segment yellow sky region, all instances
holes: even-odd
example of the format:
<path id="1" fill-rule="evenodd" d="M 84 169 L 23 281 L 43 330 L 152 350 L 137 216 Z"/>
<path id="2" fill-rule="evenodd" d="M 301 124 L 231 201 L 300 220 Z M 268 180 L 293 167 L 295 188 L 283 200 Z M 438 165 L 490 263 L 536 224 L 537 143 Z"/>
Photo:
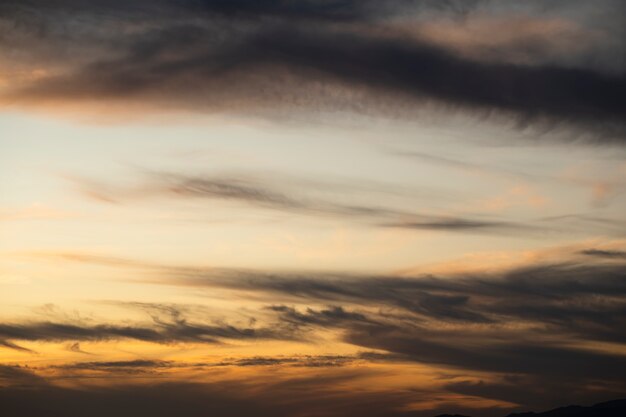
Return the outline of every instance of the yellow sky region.
<path id="1" fill-rule="evenodd" d="M 69 362 L 102 360 L 113 361 L 125 361 L 142 359 L 193 362 L 201 361 L 213 363 L 228 358 L 261 356 L 274 357 L 297 355 L 354 355 L 364 350 L 352 345 L 343 343 L 338 340 L 336 331 L 315 332 L 314 340 L 309 342 L 264 340 L 230 341 L 215 344 L 183 343 L 160 344 L 128 340 L 118 341 L 80 342 L 78 351 L 72 350 L 73 343 L 34 342 L 20 341 L 19 345 L 32 352 L 22 351 L 0 347 L 0 363 L 55 365 Z"/>

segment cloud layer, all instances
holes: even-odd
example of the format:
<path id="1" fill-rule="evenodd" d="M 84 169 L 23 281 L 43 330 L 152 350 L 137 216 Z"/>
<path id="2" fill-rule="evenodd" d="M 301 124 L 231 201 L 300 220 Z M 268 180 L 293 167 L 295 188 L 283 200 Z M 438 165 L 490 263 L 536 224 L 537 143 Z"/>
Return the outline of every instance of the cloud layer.
<path id="1" fill-rule="evenodd" d="M 37 1 L 3 3 L 2 31 L 8 36 L 0 46 L 1 55 L 14 57 L 5 77 L 2 99 L 5 103 L 29 103 L 89 101 L 133 103 L 208 111 L 262 112 L 271 109 L 282 112 L 298 108 L 310 111 L 346 110 L 372 114 L 416 117 L 418 109 L 435 105 L 443 109 L 459 109 L 485 115 L 494 112 L 521 122 L 561 122 L 603 130 L 607 139 L 622 140 L 626 85 L 623 62 L 603 71 L 588 55 L 613 39 L 617 24 L 606 25 L 607 34 L 589 35 L 600 30 L 594 19 L 567 21 L 568 17 L 584 16 L 583 2 L 560 7 L 542 8 L 533 1 L 517 10 L 511 1 L 496 6 L 486 2 L 395 1 L 391 2 L 316 1 L 294 2 L 207 1 L 107 2 L 98 2 L 87 7 L 83 2 L 66 0 L 52 3 Z M 471 46 L 456 43 L 450 19 L 470 19 L 468 25 L 492 27 L 491 19 L 497 19 L 500 30 L 530 31 L 531 40 L 491 48 L 486 59 L 463 52 Z M 562 61 L 543 63 L 544 52 L 533 45 L 548 45 L 560 36 L 577 37 L 576 45 L 590 44 L 582 51 L 575 50 Z M 616 21 L 621 5 L 607 1 L 601 5 L 602 17 Z M 511 62 L 507 57 L 517 50 L 526 54 L 525 63 Z M 484 44 L 475 28 L 461 39 Z M 570 28 L 562 34 L 549 28 L 560 25 Z M 532 23 L 516 24 L 520 12 Z M 558 16 L 567 23 L 552 23 Z"/>
<path id="2" fill-rule="evenodd" d="M 566 261 L 538 264 L 489 273 L 457 273 L 449 275 L 400 276 L 302 272 L 298 273 L 153 265 L 112 258 L 81 257 L 65 259 L 143 270 L 151 275 L 150 282 L 174 287 L 193 288 L 208 296 L 217 288 L 232 290 L 234 299 L 252 300 L 265 306 L 257 310 L 247 310 L 248 320 L 255 325 L 242 328 L 225 324 L 210 324 L 211 318 L 202 312 L 169 305 L 134 304 L 128 306 L 148 312 L 152 318 L 152 325 L 76 324 L 45 322 L 0 324 L 0 339 L 5 347 L 20 350 L 20 341 L 57 342 L 101 341 L 129 339 L 155 343 L 215 343 L 223 341 L 292 340 L 314 342 L 320 331 L 332 331 L 341 341 L 357 348 L 386 354 L 364 354 L 359 359 L 366 361 L 406 362 L 441 367 L 462 375 L 489 374 L 491 378 L 480 383 L 475 378 L 450 383 L 448 390 L 475 394 L 490 399 L 537 406 L 555 405 L 539 393 L 559 385 L 590 401 L 598 399 L 598 394 L 626 393 L 623 376 L 626 372 L 626 357 L 621 353 L 626 341 L 626 269 L 623 260 L 596 256 L 600 250 L 588 249 Z M 295 365 L 294 359 L 259 357 L 216 364 L 231 366 Z M 328 356 L 324 359 L 298 361 L 303 367 L 328 366 L 345 363 L 344 358 Z M 596 387 L 594 391 L 586 391 L 589 385 Z"/>

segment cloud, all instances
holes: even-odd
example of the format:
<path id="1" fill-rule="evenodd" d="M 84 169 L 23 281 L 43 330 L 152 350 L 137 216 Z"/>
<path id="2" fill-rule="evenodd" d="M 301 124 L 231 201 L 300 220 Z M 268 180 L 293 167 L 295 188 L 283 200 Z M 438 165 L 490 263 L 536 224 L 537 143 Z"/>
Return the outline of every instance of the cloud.
<path id="1" fill-rule="evenodd" d="M 261 271 L 232 270 L 166 269 L 161 273 L 165 279 L 156 281 L 172 285 L 222 287 L 245 292 L 251 291 L 266 294 L 269 300 L 281 297 L 297 301 L 385 305 L 406 310 L 429 319 L 476 322 L 490 322 L 540 320 L 545 324 L 561 326 L 599 337 L 603 334 L 610 339 L 620 339 L 620 332 L 614 332 L 615 320 L 623 320 L 626 293 L 623 265 L 586 264 L 566 263 L 548 264 L 515 268 L 496 275 L 456 274 L 448 277 L 422 276 L 411 277 L 377 276 L 322 273 L 265 273 Z M 341 315 L 344 310 L 331 310 L 327 314 Z"/>
<path id="2" fill-rule="evenodd" d="M 523 230 L 529 227 L 518 224 L 506 222 L 485 221 L 464 219 L 460 218 L 442 218 L 434 221 L 401 222 L 384 224 L 388 227 L 409 229 L 428 230 L 451 231 L 468 231 L 472 230 L 481 231 L 498 231 L 502 232 L 508 230 Z"/>
<path id="3" fill-rule="evenodd" d="M 299 367 L 319 368 L 343 366 L 355 361 L 359 357 L 343 355 L 304 355 L 306 356 L 286 357 L 254 357 L 222 362 L 220 365 L 229 366 L 238 366 L 242 367 L 253 366 L 264 366 L 285 365 Z"/>
<path id="4" fill-rule="evenodd" d="M 269 271 L 246 269 L 188 267 L 141 263 L 125 259 L 87 255 L 81 256 L 64 255 L 64 259 L 121 267 L 139 268 L 148 272 L 140 279 L 155 284 L 199 288 L 223 288 L 236 292 L 238 297 L 249 297 L 270 304 L 266 311 L 277 313 L 283 322 L 290 324 L 332 325 L 343 322 L 375 324 L 386 321 L 385 316 L 372 316 L 372 309 L 382 309 L 420 325 L 432 323 L 435 327 L 444 323 L 455 326 L 474 325 L 492 327 L 498 331 L 503 327 L 535 332 L 542 337 L 552 332 L 568 338 L 626 343 L 624 333 L 615 330 L 626 325 L 626 285 L 624 264 L 619 257 L 609 264 L 588 255 L 581 258 L 577 248 L 570 258 L 557 253 L 558 262 L 548 257 L 530 259 L 531 263 L 487 272 L 476 271 L 430 274 L 412 272 L 410 276 L 338 272 L 288 271 Z M 186 324 L 180 317 L 180 308 L 175 306 L 152 307 L 139 305 L 158 323 L 162 321 L 158 316 L 159 311 L 172 319 L 164 322 Z M 307 307 L 302 310 L 289 303 Z"/>
<path id="5" fill-rule="evenodd" d="M 291 337 L 277 329 L 246 327 L 238 327 L 226 324 L 215 324 L 191 323 L 177 310 L 173 307 L 169 307 L 166 312 L 171 316 L 167 319 L 163 319 L 157 314 L 152 315 L 153 325 L 80 324 L 53 322 L 0 323 L 0 342 L 3 346 L 19 350 L 29 350 L 13 343 L 13 341 L 60 342 L 100 341 L 129 339 L 153 343 L 220 343 L 226 340 L 245 340 L 268 339 L 285 340 Z M 79 344 L 74 345 L 80 349 Z"/>
<path id="6" fill-rule="evenodd" d="M 274 378 L 268 381 L 267 374 L 246 373 L 246 377 L 230 377 L 206 381 L 165 381 L 158 379 L 148 382 L 106 384 L 86 382 L 78 388 L 54 385 L 53 381 L 38 377 L 32 370 L 1 366 L 0 375 L 18 376 L 21 383 L 0 387 L 0 401 L 7 412 L 26 417 L 33 417 L 48 413 L 70 417 L 83 415 L 87 409 L 93 417 L 108 416 L 114 413 L 121 416 L 149 415 L 157 417 L 179 413 L 189 417 L 215 415 L 227 417 L 256 416 L 288 417 L 302 415 L 321 417 L 429 417 L 443 413 L 481 414 L 494 417 L 506 414 L 508 410 L 524 410 L 511 404 L 476 400 L 490 396 L 509 397 L 506 384 L 522 383 L 526 390 L 532 381 L 507 377 L 497 383 L 463 381 L 446 383 L 449 393 L 425 389 L 397 389 L 393 387 L 355 388 L 359 382 L 375 376 L 385 376 L 378 371 L 354 368 L 332 367 L 321 370 L 317 368 L 299 370 L 299 374 L 286 376 L 275 372 Z M 610 399 L 597 391 L 586 398 Z M 558 393 L 551 392 L 547 397 L 563 399 Z M 576 397 L 576 403 L 589 403 L 582 397 Z M 540 404 L 549 404 L 546 408 L 555 406 L 546 399 Z M 571 397 L 558 405 L 571 404 Z M 494 389 L 494 394 L 484 395 L 489 388 Z M 539 386 L 534 391 L 545 392 Z"/>
<path id="7" fill-rule="evenodd" d="M 626 326 L 626 293 L 623 264 L 580 264 L 573 262 L 528 266 L 491 274 L 458 274 L 448 277 L 427 276 L 404 278 L 389 276 L 374 276 L 306 273 L 298 274 L 279 273 L 269 274 L 242 271 L 224 275 L 198 271 L 189 274 L 168 272 L 168 284 L 219 287 L 255 294 L 255 299 L 288 300 L 301 306 L 328 303 L 326 308 L 301 307 L 275 304 L 269 307 L 280 321 L 301 331 L 307 328 L 321 328 L 339 330 L 343 341 L 363 348 L 380 350 L 407 357 L 414 361 L 471 371 L 504 373 L 586 381 L 612 381 L 610 385 L 621 387 L 622 376 L 626 369 L 626 358 L 621 354 L 595 349 L 589 344 L 593 341 L 623 346 L 626 339 L 620 329 Z"/>
<path id="8" fill-rule="evenodd" d="M 336 306 L 328 309 L 318 311 L 308 308 L 304 314 L 292 307 L 281 305 L 268 306 L 270 310 L 278 313 L 282 321 L 296 326 L 304 324 L 305 325 L 337 326 L 341 322 L 361 322 L 366 323 L 370 321 L 364 314 L 346 311 L 344 308 Z"/>
<path id="9" fill-rule="evenodd" d="M 30 388 L 47 384 L 46 380 L 33 372 L 28 367 L 24 367 L 13 365 L 6 365 L 2 364 L 0 367 L 0 389 L 1 391 L 3 386 L 10 385 L 16 387 L 20 387 Z"/>
<path id="10" fill-rule="evenodd" d="M 450 391 L 472 393 L 493 400 L 527 404 L 529 397 L 541 391 L 531 381 L 545 381 L 551 386 L 569 387 L 581 400 L 590 401 L 626 393 L 623 376 L 626 372 L 626 357 L 622 352 L 626 337 L 622 329 L 626 327 L 626 269 L 622 258 L 612 258 L 611 263 L 594 253 L 586 254 L 576 247 L 569 258 L 558 254 L 558 262 L 533 258 L 530 264 L 498 270 L 400 276 L 383 274 L 264 271 L 143 264 L 117 258 L 97 257 L 67 258 L 108 265 L 143 269 L 142 279 L 152 283 L 197 289 L 196 295 L 213 294 L 215 288 L 229 289 L 238 300 L 250 299 L 264 306 L 252 313 L 258 321 L 258 326 L 247 328 L 201 324 L 193 310 L 164 305 L 136 305 L 153 316 L 154 326 L 123 331 L 111 324 L 77 328 L 38 323 L 0 326 L 0 339 L 10 342 L 24 340 L 99 340 L 128 337 L 159 343 L 192 341 L 278 339 L 316 342 L 321 334 L 332 334 L 336 341 L 367 351 L 354 361 L 412 362 L 450 371 L 465 378 L 450 384 Z M 289 357 L 262 356 L 216 362 L 215 366 L 275 366 L 331 367 L 353 359 L 296 359 Z M 476 374 L 483 375 L 484 384 L 477 383 Z M 183 318 L 182 310 L 191 314 L 188 321 Z M 495 388 L 492 395 L 483 386 Z"/>
<path id="11" fill-rule="evenodd" d="M 528 397 L 541 392 L 530 381 L 545 381 L 553 386 L 569 387 L 581 400 L 590 401 L 618 393 L 626 394 L 623 377 L 626 372 L 626 357 L 620 351 L 626 342 L 623 330 L 626 325 L 626 279 L 623 261 L 605 262 L 595 256 L 581 256 L 577 251 L 572 258 L 558 263 L 540 263 L 485 273 L 476 272 L 400 277 L 392 275 L 263 271 L 151 265 L 104 257 L 78 258 L 122 267 L 141 268 L 153 274 L 150 282 L 176 286 L 192 286 L 198 289 L 226 288 L 245 301 L 248 297 L 266 306 L 252 313 L 259 324 L 241 328 L 225 324 L 206 324 L 195 309 L 166 305 L 138 303 L 133 304 L 152 316 L 152 326 L 101 324 L 84 325 L 44 322 L 0 325 L 0 339 L 9 343 L 24 341 L 84 341 L 131 339 L 157 343 L 214 343 L 224 340 L 255 341 L 259 339 L 317 341 L 321 330 L 330 332 L 338 342 L 369 351 L 352 357 L 333 355 L 325 357 L 267 356 L 227 359 L 210 363 L 193 364 L 201 369 L 215 367 L 280 366 L 329 369 L 343 365 L 375 362 L 423 364 L 452 372 L 466 379 L 450 382 L 449 391 L 478 395 L 491 400 L 530 404 Z M 142 359 L 136 362 L 103 362 L 72 366 L 77 371 L 96 370 L 136 374 L 176 368 L 181 365 Z M 484 383 L 477 383 L 476 373 L 483 375 Z M 557 405 L 548 401 L 531 403 Z"/>
<path id="12" fill-rule="evenodd" d="M 14 60 L 25 67 L 18 72 L 32 75 L 11 78 L 1 101 L 17 104 L 33 104 L 89 101 L 130 103 L 211 112 L 262 113 L 268 109 L 285 113 L 302 108 L 309 112 L 341 110 L 415 118 L 420 109 L 435 103 L 443 110 L 460 110 L 483 114 L 495 113 L 522 123 L 561 122 L 605 131 L 604 139 L 622 142 L 626 81 L 623 70 L 605 72 L 589 67 L 572 66 L 570 61 L 531 65 L 495 60 L 493 55 L 515 55 L 514 48 L 522 50 L 531 62 L 536 54 L 527 44 L 507 46 L 506 51 L 490 51 L 489 59 L 470 57 L 413 34 L 409 36 L 393 28 L 398 16 L 411 16 L 418 27 L 426 17 L 459 15 L 480 6 L 489 13 L 496 12 L 482 6 L 490 2 L 446 2 L 443 6 L 431 1 L 360 2 L 356 1 L 290 2 L 212 1 L 140 2 L 132 6 L 122 2 L 98 3 L 88 8 L 75 1 L 18 3 L 10 1 L 3 6 L 6 26 L 14 29 L 7 40 L 37 47 L 17 52 Z M 550 32 L 535 29 L 545 27 L 536 5 L 522 11 L 528 14 L 522 26 L 514 15 L 512 2 L 501 8 L 498 26 L 532 32 L 535 45 L 551 44 Z M 491 32 L 487 24 L 479 19 L 476 33 Z M 88 22 L 103 21 L 102 16 L 109 18 L 97 30 Z M 612 4 L 606 3 L 602 9 L 610 19 Z M 49 61 L 55 62 L 44 71 L 37 70 Z M 570 8 L 562 5 L 562 13 L 567 16 Z M 442 25 L 445 34 L 453 30 Z"/>
<path id="13" fill-rule="evenodd" d="M 169 361 L 151 360 L 139 359 L 138 360 L 120 361 L 104 361 L 84 362 L 68 363 L 57 367 L 63 370 L 86 371 L 103 371 L 118 374 L 135 374 L 150 373 L 156 370 L 170 368 L 176 366 L 175 362 Z"/>
<path id="14" fill-rule="evenodd" d="M 94 361 L 69 363 L 57 366 L 56 368 L 64 370 L 119 372 L 130 373 L 146 373 L 163 370 L 191 368 L 196 369 L 208 369 L 222 367 L 254 367 L 277 366 L 318 368 L 346 366 L 356 362 L 385 362 L 398 361 L 400 357 L 372 352 L 362 352 L 355 355 L 305 355 L 287 356 L 283 355 L 275 356 L 256 356 L 232 358 L 226 358 L 219 361 L 187 362 L 167 360 L 153 360 L 145 359 L 114 361 Z"/>
<path id="15" fill-rule="evenodd" d="M 4 340 L 0 339 L 0 347 L 4 347 L 24 352 L 33 353 L 33 351 L 24 347 L 18 345 L 8 340 Z"/>
<path id="16" fill-rule="evenodd" d="M 83 350 L 82 349 L 79 342 L 75 342 L 67 345 L 67 350 L 71 352 L 78 353 L 87 354 L 89 355 L 90 353 Z"/>
<path id="17" fill-rule="evenodd" d="M 540 376 L 566 380 L 573 379 L 590 382 L 595 380 L 615 382 L 623 391 L 626 387 L 621 384 L 626 366 L 626 359 L 623 355 L 568 347 L 561 344 L 542 340 L 528 340 L 534 336 L 531 331 L 527 333 L 502 331 L 498 336 L 495 331 L 490 334 L 460 330 L 450 331 L 436 331 L 425 328 L 405 326 L 370 326 L 350 328 L 346 333 L 345 341 L 368 349 L 379 349 L 406 356 L 417 362 L 440 365 L 468 371 L 476 371 Z"/>
<path id="18" fill-rule="evenodd" d="M 595 249 L 587 249 L 580 252 L 585 255 L 603 258 L 612 259 L 626 259 L 626 251 L 613 250 Z"/>
<path id="19" fill-rule="evenodd" d="M 301 192 L 291 192 L 288 187 L 289 179 L 283 178 L 283 186 L 268 180 L 253 179 L 242 176 L 193 175 L 160 173 L 152 173 L 144 183 L 136 186 L 117 186 L 104 184 L 80 178 L 71 178 L 82 194 L 102 202 L 117 203 L 153 197 L 160 197 L 231 202 L 259 209 L 270 210 L 297 215 L 365 222 L 373 226 L 399 228 L 411 230 L 431 230 L 476 233 L 531 233 L 537 229 L 530 225 L 487 218 L 479 219 L 452 216 L 423 214 L 382 205 L 364 204 L 348 204 L 313 196 L 306 196 Z M 343 195 L 357 192 L 359 188 L 344 186 Z M 372 190 L 372 195 L 381 194 L 376 190 Z"/>
<path id="20" fill-rule="evenodd" d="M 158 417 L 178 413 L 190 417 L 216 415 L 227 417 L 257 416 L 285 417 L 297 415 L 325 416 L 394 417 L 427 416 L 427 412 L 404 411 L 400 408 L 410 404 L 412 400 L 420 400 L 420 394 L 409 392 L 350 392 L 337 386 L 342 381 L 350 381 L 354 376 L 341 376 L 314 375 L 292 379 L 286 382 L 266 383 L 236 380 L 207 383 L 177 382 L 146 384 L 127 384 L 108 387 L 87 386 L 80 389 L 65 388 L 48 386 L 35 389 L 0 388 L 0 401 L 7 412 L 26 417 L 33 417 L 51 413 L 69 417 L 84 416 L 85 410 L 93 417 L 109 416 L 113 413 L 122 416 L 148 415 Z M 32 401 L 33 395 L 37 397 L 38 401 Z"/>
<path id="21" fill-rule="evenodd" d="M 581 398 L 585 399 L 583 403 L 588 404 L 598 403 L 623 396 L 625 394 L 619 388 L 602 385 L 603 389 L 596 392 L 589 392 L 574 382 L 562 380 L 555 380 L 548 378 L 538 378 L 507 375 L 497 381 L 461 381 L 448 384 L 446 388 L 451 391 L 464 395 L 469 395 L 515 402 L 524 404 L 523 409 L 550 409 L 556 404 L 569 404 L 574 402 L 581 405 Z"/>
<path id="22" fill-rule="evenodd" d="M 520 331 L 531 329 L 542 335 L 561 334 L 567 337 L 622 343 L 626 342 L 624 334 L 616 330 L 626 324 L 626 285 L 624 264 L 618 259 L 610 263 L 597 261 L 595 256 L 580 257 L 578 249 L 570 259 L 559 254 L 559 261 L 551 261 L 551 257 L 529 259 L 531 263 L 487 272 L 474 271 L 432 274 L 413 272 L 408 276 L 338 272 L 288 271 L 270 271 L 243 269 L 172 266 L 137 262 L 125 259 L 87 255 L 78 256 L 62 255 L 63 259 L 121 267 L 141 268 L 148 272 L 148 282 L 165 285 L 200 288 L 224 288 L 269 304 L 268 310 L 278 314 L 285 323 L 324 325 L 343 322 L 377 323 L 385 318 L 370 315 L 372 308 L 398 312 L 408 320 L 422 325 L 431 322 L 435 325 L 446 323 L 462 326 L 466 324 L 500 327 L 519 326 Z M 142 309 L 148 312 L 156 323 L 188 325 L 181 317 L 180 307 L 137 304 Z M 303 305 L 327 305 L 325 309 L 297 309 L 288 303 Z M 162 321 L 158 314 L 165 314 L 170 320 Z"/>

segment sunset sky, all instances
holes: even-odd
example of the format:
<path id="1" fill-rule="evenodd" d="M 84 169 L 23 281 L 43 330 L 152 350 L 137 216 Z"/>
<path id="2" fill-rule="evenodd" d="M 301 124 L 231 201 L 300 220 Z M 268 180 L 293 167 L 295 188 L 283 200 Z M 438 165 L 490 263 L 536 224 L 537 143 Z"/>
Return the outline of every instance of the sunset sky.
<path id="1" fill-rule="evenodd" d="M 431 417 L 445 412 L 490 417 L 575 403 L 586 405 L 626 396 L 626 3 L 620 0 L 446 0 L 0 0 L 0 414 L 12 417 L 138 416 Z"/>

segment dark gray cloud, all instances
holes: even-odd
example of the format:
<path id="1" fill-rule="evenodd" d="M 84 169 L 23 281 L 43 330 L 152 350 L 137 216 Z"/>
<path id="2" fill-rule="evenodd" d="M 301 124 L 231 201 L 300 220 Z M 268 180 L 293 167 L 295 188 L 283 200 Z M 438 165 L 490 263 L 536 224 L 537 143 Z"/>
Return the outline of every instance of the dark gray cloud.
<path id="1" fill-rule="evenodd" d="M 131 375 L 154 374 L 158 371 L 176 367 L 175 363 L 171 361 L 147 360 L 140 360 L 118 361 L 104 361 L 82 362 L 71 363 L 59 366 L 56 368 L 66 371 L 92 371 L 109 373 L 113 376 L 125 375 L 123 376 Z"/>
<path id="2" fill-rule="evenodd" d="M 393 29 L 393 15 L 414 16 L 416 26 L 424 18 L 438 13 L 464 15 L 477 7 L 500 18 L 525 13 L 535 19 L 543 17 L 537 4 L 524 8 L 509 2 L 507 7 L 496 7 L 487 2 L 385 1 L 293 1 L 182 1 L 89 3 L 73 1 L 43 2 L 4 2 L 2 11 L 10 42 L 16 39 L 27 46 L 39 42 L 51 47 L 15 50 L 16 63 L 56 59 L 50 49 L 74 59 L 57 59 L 58 71 L 23 84 L 16 79 L 15 89 L 5 94 L 5 100 L 16 102 L 51 99 L 76 100 L 86 99 L 136 101 L 201 110 L 261 112 L 267 109 L 347 110 L 378 114 L 415 115 L 414 109 L 421 103 L 438 103 L 445 109 L 462 109 L 488 114 L 492 112 L 524 122 L 563 122 L 601 129 L 609 140 L 623 140 L 626 84 L 623 69 L 603 72 L 591 66 L 554 63 L 543 65 L 526 65 L 471 59 L 446 48 Z M 582 23 L 575 8 L 561 4 L 562 17 L 558 7 L 543 8 L 544 15 Z M 620 6 L 613 2 L 602 2 L 603 16 L 615 21 Z M 103 22 L 96 30 L 90 22 Z M 549 35 L 539 43 L 551 43 Z M 591 61 L 585 56 L 579 62 Z"/>
<path id="3" fill-rule="evenodd" d="M 81 346 L 79 342 L 74 342 L 67 345 L 67 350 L 76 353 L 80 353 L 90 355 L 90 353 L 83 350 L 82 350 Z"/>
<path id="4" fill-rule="evenodd" d="M 428 221 L 409 221 L 384 224 L 385 227 L 425 230 L 454 231 L 469 231 L 473 230 L 478 231 L 501 231 L 499 232 L 519 230 L 522 231 L 530 227 L 508 222 L 486 221 L 474 220 L 459 218 L 444 218 Z"/>
<path id="5" fill-rule="evenodd" d="M 347 311 L 341 307 L 335 306 L 331 308 L 317 311 L 309 307 L 304 314 L 292 307 L 281 305 L 267 307 L 272 311 L 279 313 L 281 321 L 298 326 L 303 324 L 308 325 L 335 326 L 341 322 L 358 322 L 367 323 L 371 321 L 363 314 Z"/>
<path id="6" fill-rule="evenodd" d="M 547 332 L 536 328 L 543 324 L 539 318 L 533 321 L 531 326 L 515 330 L 512 323 L 489 323 L 490 326 L 475 326 L 466 321 L 466 327 L 445 325 L 431 326 L 426 322 L 401 314 L 380 314 L 370 313 L 367 318 L 354 319 L 353 315 L 342 314 L 335 316 L 334 320 L 318 320 L 319 316 L 326 317 L 328 310 L 316 311 L 312 309 L 299 313 L 287 308 L 278 309 L 281 319 L 291 324 L 296 323 L 301 326 L 320 326 L 343 330 L 346 342 L 370 349 L 384 350 L 396 355 L 393 360 L 409 360 L 468 370 L 525 375 L 544 378 L 613 381 L 610 385 L 624 388 L 622 376 L 626 366 L 626 360 L 622 355 L 571 347 L 564 340 L 573 340 L 566 329 L 556 327 Z M 623 335 L 617 338 L 619 343 L 624 343 Z M 554 340 L 553 335 L 558 335 L 562 340 Z"/>
<path id="7" fill-rule="evenodd" d="M 626 323 L 626 286 L 625 269 L 622 264 L 607 265 L 563 263 L 515 269 L 493 276 L 476 275 L 444 277 L 424 276 L 418 277 L 370 276 L 363 275 L 296 273 L 268 273 L 240 270 L 166 269 L 158 273 L 163 275 L 165 283 L 177 285 L 226 287 L 235 290 L 265 293 L 269 299 L 281 298 L 301 302 L 349 303 L 359 306 L 368 305 L 393 307 L 416 314 L 415 318 L 474 323 L 538 322 L 545 326 L 579 334 L 582 336 L 624 342 L 625 334 L 616 330 Z M 326 316 L 336 319 L 343 315 L 354 320 L 358 317 L 341 309 L 332 309 L 314 316 L 308 315 L 306 320 L 322 323 Z M 297 312 L 286 309 L 282 311 L 289 320 L 298 318 Z"/>
<path id="8" fill-rule="evenodd" d="M 337 367 L 347 365 L 357 361 L 368 362 L 398 361 L 399 357 L 371 352 L 363 352 L 356 355 L 316 355 L 280 356 L 256 356 L 227 359 L 217 362 L 195 362 L 191 363 L 162 360 L 149 360 L 143 359 L 119 361 L 97 361 L 77 362 L 60 365 L 56 368 L 67 370 L 92 371 L 104 371 L 114 373 L 120 372 L 131 373 L 146 373 L 177 368 L 190 368 L 199 369 L 204 368 L 208 369 L 216 367 L 240 367 L 263 366 L 284 366 L 314 368 Z"/>
<path id="9" fill-rule="evenodd" d="M 521 268 L 490 275 L 472 274 L 449 277 L 433 277 L 356 276 L 325 274 L 266 274 L 242 271 L 226 274 L 197 271 L 168 271 L 169 283 L 182 285 L 217 286 L 254 293 L 256 298 L 263 294 L 269 300 L 290 300 L 299 305 L 329 303 L 326 309 L 273 304 L 270 308 L 280 321 L 301 334 L 306 334 L 306 328 L 324 328 L 340 330 L 344 341 L 368 349 L 382 350 L 410 360 L 470 371 L 477 371 L 550 378 L 565 381 L 605 381 L 612 391 L 626 392 L 622 377 L 626 371 L 626 358 L 620 354 L 596 350 L 584 346 L 592 341 L 613 343 L 622 346 L 626 341 L 626 334 L 621 329 L 626 328 L 626 269 L 623 264 L 579 264 L 574 262 Z M 522 403 L 524 397 L 520 394 L 518 403 Z"/>
<path id="10" fill-rule="evenodd" d="M 32 353 L 32 351 L 31 350 L 18 345 L 8 340 L 4 340 L 0 339 L 0 346 L 20 351 Z"/>
<path id="11" fill-rule="evenodd" d="M 219 343 L 228 340 L 278 339 L 283 340 L 292 337 L 283 330 L 266 328 L 244 327 L 238 327 L 226 324 L 191 323 L 178 311 L 170 306 L 166 311 L 170 314 L 169 318 L 163 319 L 158 314 L 152 315 L 153 325 L 121 325 L 50 322 L 0 323 L 0 342 L 3 346 L 20 350 L 28 350 L 13 342 L 20 341 L 58 342 L 69 341 L 99 341 L 129 339 L 155 343 Z"/>
<path id="12" fill-rule="evenodd" d="M 626 259 L 626 251 L 613 250 L 593 249 L 588 249 L 580 252 L 585 255 L 603 258 L 614 259 Z"/>
<path id="13" fill-rule="evenodd" d="M 529 375 L 566 379 L 574 378 L 580 381 L 614 381 L 620 383 L 622 390 L 626 389 L 623 385 L 623 376 L 626 369 L 626 359 L 622 355 L 568 347 L 559 343 L 528 339 L 537 335 L 502 330 L 500 335 L 459 330 L 453 331 L 437 331 L 422 327 L 396 326 L 351 327 L 346 333 L 346 341 L 370 349 L 380 349 L 407 356 L 418 362 L 441 365 L 466 370 Z"/>
<path id="14" fill-rule="evenodd" d="M 167 361 L 143 360 L 133 360 L 129 361 L 109 361 L 87 362 L 80 362 L 61 366 L 64 368 L 79 369 L 91 369 L 114 368 L 144 368 L 167 367 L 173 362 Z"/>
<path id="15" fill-rule="evenodd" d="M 273 366 L 282 365 L 298 367 L 316 368 L 335 367 L 347 365 L 360 359 L 365 359 L 365 356 L 361 355 L 352 356 L 346 355 L 303 355 L 301 356 L 284 357 L 286 356 L 272 357 L 260 356 L 228 360 L 219 363 L 218 366 L 239 366 L 243 367 L 252 366 Z"/>

